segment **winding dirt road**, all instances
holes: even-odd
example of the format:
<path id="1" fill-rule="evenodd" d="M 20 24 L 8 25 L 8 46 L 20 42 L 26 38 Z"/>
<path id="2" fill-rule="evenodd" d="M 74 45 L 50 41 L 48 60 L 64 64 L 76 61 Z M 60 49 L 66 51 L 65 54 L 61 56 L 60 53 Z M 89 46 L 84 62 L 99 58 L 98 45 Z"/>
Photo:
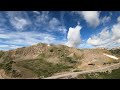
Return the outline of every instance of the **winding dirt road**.
<path id="1" fill-rule="evenodd" d="M 92 70 L 83 71 L 79 72 L 74 72 L 61 75 L 53 76 L 45 78 L 42 79 L 55 79 L 68 78 L 74 78 L 81 74 L 91 73 L 94 72 L 98 72 L 102 70 L 107 70 L 108 69 L 116 67 L 114 66 L 120 67 L 120 63 L 116 63 L 118 64 L 115 64 L 105 67 Z M 120 59 L 114 56 L 110 55 L 104 53 L 104 55 L 106 55 L 108 57 L 115 59 Z"/>
<path id="2" fill-rule="evenodd" d="M 119 63 L 117 64 L 116 64 L 102 68 L 94 69 L 95 70 L 90 70 L 78 72 L 74 72 L 62 75 L 54 76 L 49 77 L 45 78 L 42 79 L 54 79 L 67 78 L 74 78 L 81 74 L 92 73 L 93 72 L 97 72 L 101 70 L 105 70 L 115 66 L 118 65 L 120 65 L 120 63 Z"/>

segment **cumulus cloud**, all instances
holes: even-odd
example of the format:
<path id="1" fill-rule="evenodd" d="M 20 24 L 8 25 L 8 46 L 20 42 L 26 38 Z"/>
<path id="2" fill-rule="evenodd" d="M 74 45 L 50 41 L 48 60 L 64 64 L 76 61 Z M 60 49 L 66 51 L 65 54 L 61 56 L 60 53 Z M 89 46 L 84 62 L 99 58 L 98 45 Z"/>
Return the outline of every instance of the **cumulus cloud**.
<path id="1" fill-rule="evenodd" d="M 65 44 L 70 47 L 75 47 L 79 45 L 81 41 L 80 35 L 80 31 L 82 27 L 78 25 L 74 28 L 71 28 L 70 26 L 67 36 L 68 42 Z"/>
<path id="2" fill-rule="evenodd" d="M 92 45 L 95 46 L 101 46 L 109 42 L 110 40 L 110 33 L 107 27 L 105 28 L 101 31 L 101 32 L 96 35 L 91 36 L 87 41 L 87 43 Z"/>
<path id="3" fill-rule="evenodd" d="M 118 20 L 118 23 L 114 24 L 111 29 L 111 31 L 108 30 L 108 28 L 103 29 L 101 32 L 96 35 L 91 36 L 87 41 L 87 43 L 97 47 L 105 47 L 110 48 L 118 46 L 120 46 L 120 27 L 119 16 L 117 20 Z"/>
<path id="4" fill-rule="evenodd" d="M 89 25 L 95 27 L 99 25 L 100 21 L 99 16 L 100 12 L 96 11 L 83 11 L 80 13 Z"/>
<path id="5" fill-rule="evenodd" d="M 71 14 L 77 14 L 81 16 L 89 25 L 89 26 L 93 27 L 97 27 L 100 23 L 100 19 L 99 17 L 100 15 L 100 11 L 72 11 Z"/>

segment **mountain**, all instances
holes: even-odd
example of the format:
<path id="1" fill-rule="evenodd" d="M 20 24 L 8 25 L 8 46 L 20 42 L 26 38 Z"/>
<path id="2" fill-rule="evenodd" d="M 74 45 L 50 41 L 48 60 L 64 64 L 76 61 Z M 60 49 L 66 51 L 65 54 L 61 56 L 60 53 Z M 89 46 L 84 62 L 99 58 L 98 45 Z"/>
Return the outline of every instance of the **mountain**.
<path id="1" fill-rule="evenodd" d="M 96 68 L 100 68 L 104 67 L 117 63 L 119 63 L 119 60 L 117 61 L 104 55 L 103 54 L 103 53 L 112 54 L 112 52 L 106 49 L 80 49 L 69 47 L 62 45 L 48 45 L 43 43 L 39 43 L 36 45 L 34 45 L 27 47 L 18 48 L 13 50 L 5 51 L 0 51 L 0 73 L 1 77 L 8 78 L 34 78 L 32 79 L 39 78 L 44 78 L 56 75 L 72 72 L 78 72 L 88 70 L 92 70 Z M 106 70 L 108 70 L 107 68 Z"/>

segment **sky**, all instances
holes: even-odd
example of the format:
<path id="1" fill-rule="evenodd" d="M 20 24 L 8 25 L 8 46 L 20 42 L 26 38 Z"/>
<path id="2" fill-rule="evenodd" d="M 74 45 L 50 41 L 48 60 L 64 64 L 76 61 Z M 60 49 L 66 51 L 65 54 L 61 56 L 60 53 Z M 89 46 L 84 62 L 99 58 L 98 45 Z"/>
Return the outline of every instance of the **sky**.
<path id="1" fill-rule="evenodd" d="M 83 48 L 99 48 L 97 47 L 112 48 L 119 47 L 120 45 L 120 12 L 118 11 L 0 11 L 0 50 L 9 50 L 33 45 L 39 43 L 53 44 L 57 45 L 59 44 L 66 45 L 70 47 Z"/>

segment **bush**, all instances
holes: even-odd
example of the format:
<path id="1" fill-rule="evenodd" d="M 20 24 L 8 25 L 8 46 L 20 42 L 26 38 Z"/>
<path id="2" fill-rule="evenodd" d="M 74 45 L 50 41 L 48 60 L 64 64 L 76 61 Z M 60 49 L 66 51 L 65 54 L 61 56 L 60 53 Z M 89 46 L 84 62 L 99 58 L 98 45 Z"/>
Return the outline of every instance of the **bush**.
<path id="1" fill-rule="evenodd" d="M 2 67 L 5 71 L 9 71 L 12 70 L 12 65 L 13 61 L 9 61 L 9 62 L 4 63 Z"/>
<path id="2" fill-rule="evenodd" d="M 114 54 L 118 56 L 120 56 L 120 49 L 115 49 L 117 50 L 108 50 L 113 54 Z"/>
<path id="3" fill-rule="evenodd" d="M 50 52 L 53 52 L 53 49 L 50 49 Z"/>
<path id="4" fill-rule="evenodd" d="M 71 63 L 76 63 L 75 59 L 71 57 L 65 57 L 65 60 Z"/>

